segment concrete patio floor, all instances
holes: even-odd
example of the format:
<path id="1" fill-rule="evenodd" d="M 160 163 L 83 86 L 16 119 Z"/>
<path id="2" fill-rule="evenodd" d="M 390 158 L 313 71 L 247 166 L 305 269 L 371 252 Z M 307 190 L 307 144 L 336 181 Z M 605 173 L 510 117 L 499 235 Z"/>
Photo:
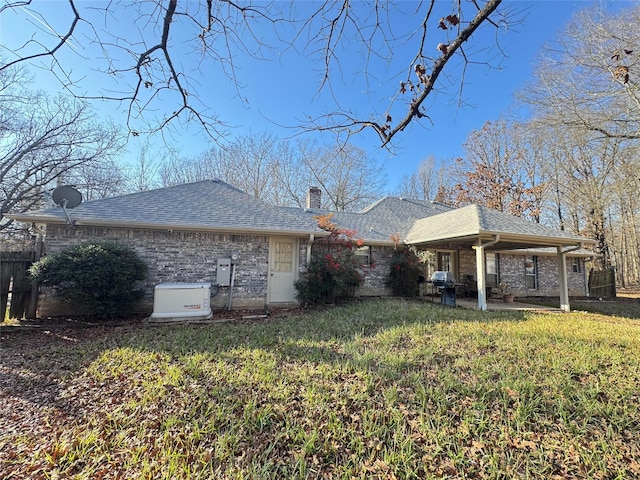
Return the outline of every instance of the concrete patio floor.
<path id="1" fill-rule="evenodd" d="M 562 312 L 564 312 L 558 307 L 552 307 L 540 305 L 528 304 L 523 302 L 515 301 L 512 303 L 506 303 L 501 300 L 495 299 L 490 299 L 487 303 L 487 311 L 499 311 L 503 310 L 526 311 Z M 456 306 L 462 308 L 473 309 L 477 309 L 477 299 L 473 298 L 456 298 Z M 436 303 L 440 303 L 440 297 L 438 296 L 431 297 L 426 295 L 423 299 Z"/>

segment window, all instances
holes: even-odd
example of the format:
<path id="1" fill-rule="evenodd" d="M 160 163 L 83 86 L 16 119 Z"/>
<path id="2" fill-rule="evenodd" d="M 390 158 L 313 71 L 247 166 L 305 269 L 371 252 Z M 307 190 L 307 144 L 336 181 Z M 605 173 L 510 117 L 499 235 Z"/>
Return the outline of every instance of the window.
<path id="1" fill-rule="evenodd" d="M 364 266 L 369 267 L 370 265 L 371 254 L 369 246 L 363 246 L 356 249 L 354 253 L 354 258 L 356 262 L 359 266 Z"/>
<path id="2" fill-rule="evenodd" d="M 571 265 L 571 271 L 574 273 L 581 273 L 582 271 L 582 263 L 580 258 L 576 257 L 575 256 L 572 260 Z"/>
<path id="3" fill-rule="evenodd" d="M 525 285 L 528 290 L 538 290 L 538 256 L 527 256 L 525 259 Z"/>
<path id="4" fill-rule="evenodd" d="M 293 244 L 289 241 L 287 242 L 275 242 L 274 262 L 272 268 L 274 272 L 293 272 Z"/>
<path id="5" fill-rule="evenodd" d="M 437 256 L 438 270 L 443 271 L 453 271 L 452 269 L 451 252 L 438 252 Z"/>
<path id="6" fill-rule="evenodd" d="M 487 286 L 497 288 L 499 283 L 499 255 L 495 253 L 486 253 L 485 257 L 486 267 L 486 280 Z"/>

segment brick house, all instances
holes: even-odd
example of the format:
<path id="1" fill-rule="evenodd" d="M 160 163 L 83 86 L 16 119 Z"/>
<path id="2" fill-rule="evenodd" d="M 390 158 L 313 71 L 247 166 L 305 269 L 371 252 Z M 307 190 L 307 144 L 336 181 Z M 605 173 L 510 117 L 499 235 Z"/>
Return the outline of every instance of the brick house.
<path id="1" fill-rule="evenodd" d="M 276 207 L 260 201 L 221 180 L 207 180 L 83 203 L 70 211 L 55 207 L 40 211 L 6 215 L 15 220 L 45 227 L 45 253 L 51 253 L 71 245 L 92 240 L 109 240 L 129 244 L 149 266 L 143 309 L 151 310 L 155 285 L 170 282 L 209 282 L 213 283 L 211 303 L 213 307 L 224 307 L 233 287 L 233 307 L 253 308 L 271 304 L 283 304 L 296 302 L 294 283 L 310 258 L 315 240 L 328 233 L 317 227 L 315 216 L 329 212 L 320 208 L 320 190 L 313 187 L 309 191 L 306 208 Z M 506 282 L 517 296 L 561 295 L 561 308 L 569 310 L 568 295 L 585 295 L 587 286 L 584 261 L 594 255 L 581 247 L 594 243 L 589 239 L 556 230 L 477 205 L 455 208 L 436 203 L 387 196 L 359 212 L 334 212 L 333 223 L 356 231 L 365 244 L 358 252 L 365 280 L 357 295 L 388 295 L 385 283 L 394 246 L 391 236 L 397 234 L 403 243 L 433 252 L 424 276 L 435 270 L 450 270 L 459 281 L 473 280 L 476 288 L 479 309 L 486 309 L 488 288 Z M 232 251 L 238 253 L 233 286 L 216 284 L 218 260 L 229 257 Z M 63 312 L 44 288 L 39 303 L 40 316 Z"/>

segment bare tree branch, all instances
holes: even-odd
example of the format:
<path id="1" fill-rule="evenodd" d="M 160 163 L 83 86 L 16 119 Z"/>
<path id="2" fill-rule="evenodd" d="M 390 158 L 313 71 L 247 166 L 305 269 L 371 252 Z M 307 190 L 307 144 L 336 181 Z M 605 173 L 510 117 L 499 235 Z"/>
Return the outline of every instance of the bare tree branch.
<path id="1" fill-rule="evenodd" d="M 406 24 L 397 35 L 391 23 L 401 21 L 394 17 L 404 4 L 387 0 L 375 0 L 370 4 L 324 1 L 316 8 L 303 3 L 293 4 L 222 0 L 196 0 L 180 3 L 176 0 L 142 0 L 128 4 L 110 2 L 102 6 L 87 6 L 72 0 L 67 0 L 72 15 L 63 34 L 55 33 L 52 20 L 42 17 L 47 34 L 54 34 L 54 42 L 50 45 L 34 37 L 27 42 L 29 47 L 38 46 L 42 51 L 33 53 L 22 46 L 0 46 L 0 55 L 10 51 L 11 61 L 0 65 L 0 71 L 19 64 L 29 65 L 45 58 L 51 58 L 50 66 L 37 65 L 51 70 L 64 89 L 78 98 L 119 102 L 127 115 L 127 124 L 132 135 L 170 130 L 172 125 L 195 122 L 215 141 L 223 136 L 233 119 L 219 118 L 215 113 L 217 105 L 205 102 L 203 94 L 211 84 L 209 76 L 223 74 L 230 78 L 243 105 L 249 105 L 243 90 L 244 83 L 257 81 L 253 70 L 243 79 L 236 63 L 247 58 L 272 60 L 283 51 L 298 49 L 300 42 L 306 42 L 304 50 L 315 44 L 322 45 L 312 53 L 320 55 L 324 64 L 319 88 L 330 93 L 338 106 L 336 114 L 317 117 L 326 123 L 318 129 L 351 135 L 373 128 L 384 146 L 416 118 L 428 118 L 423 106 L 447 64 L 483 23 L 498 25 L 490 18 L 502 0 L 490 0 L 466 3 L 475 12 L 470 23 L 463 23 L 461 2 L 452 0 L 454 13 L 436 23 L 430 23 L 439 3 L 434 0 L 426 2 L 426 12 L 418 18 L 418 40 L 408 33 Z M 352 41 L 361 50 L 365 69 L 369 72 L 370 62 L 395 60 L 400 54 L 395 50 L 414 40 L 419 42 L 413 58 L 409 60 L 407 81 L 417 72 L 418 78 L 403 117 L 392 127 L 391 119 L 363 118 L 340 106 L 332 86 L 334 78 L 340 78 L 342 66 L 350 66 L 341 49 Z M 435 60 L 425 53 L 428 29 L 439 26 L 456 33 L 456 38 L 440 47 L 440 56 Z M 73 78 L 68 57 L 73 42 L 87 49 L 93 71 L 80 78 Z M 20 15 L 40 15 L 37 2 L 16 0 L 3 6 L 0 13 L 11 12 Z M 108 86 L 86 79 L 96 73 L 105 73 Z M 305 12 L 302 21 L 297 20 L 297 8 Z M 116 21 L 119 28 L 110 28 Z M 464 56 L 465 64 L 472 61 Z"/>
<path id="2" fill-rule="evenodd" d="M 96 124 L 88 107 L 67 97 L 49 97 L 23 89 L 20 76 L 11 76 L 12 70 L 4 70 L 0 75 L 3 98 L 3 108 L 0 112 L 0 231 L 9 228 L 12 222 L 7 220 L 4 214 L 22 212 L 42 205 L 45 191 L 56 186 L 80 167 L 92 165 L 100 167 L 101 162 L 110 160 L 123 145 L 117 130 L 106 125 Z"/>
<path id="3" fill-rule="evenodd" d="M 60 40 L 53 48 L 49 49 L 43 46 L 45 51 L 24 57 L 20 57 L 3 65 L 0 65 L 0 72 L 11 68 L 20 63 L 28 62 L 40 58 L 49 56 L 54 57 L 57 52 L 63 47 L 72 36 L 78 23 L 81 19 L 75 5 L 74 0 L 67 0 L 74 16 L 72 21 L 67 31 L 64 35 L 60 36 Z M 13 9 L 27 6 L 31 4 L 31 0 L 8 3 L 1 8 L 0 9 L 0 15 L 6 9 Z"/>
<path id="4" fill-rule="evenodd" d="M 636 26 L 640 19 L 640 8 L 634 6 L 616 14 L 606 16 L 599 9 L 591 9 L 581 12 L 566 29 L 554 41 L 545 47 L 544 56 L 534 74 L 534 81 L 519 95 L 523 101 L 535 107 L 539 116 L 544 118 L 557 128 L 574 130 L 579 132 L 590 131 L 596 139 L 640 140 L 640 35 Z"/>
<path id="5" fill-rule="evenodd" d="M 471 22 L 464 28 L 460 30 L 456 38 L 448 44 L 437 45 L 442 55 L 434 62 L 429 74 L 422 62 L 425 57 L 423 52 L 427 36 L 427 25 L 432 13 L 434 2 L 432 1 L 421 24 L 421 40 L 418 52 L 411 63 L 411 67 L 419 78 L 416 86 L 410 79 L 400 85 L 403 93 L 407 85 L 414 93 L 405 116 L 392 127 L 391 118 L 388 114 L 383 122 L 368 119 L 364 120 L 347 112 L 328 113 L 312 120 L 312 125 L 309 130 L 316 129 L 322 131 L 342 132 L 349 136 L 359 133 L 368 128 L 372 128 L 378 135 L 383 147 L 388 145 L 396 134 L 402 131 L 416 118 L 430 118 L 421 109 L 424 102 L 432 92 L 440 75 L 451 59 L 463 45 L 483 23 L 487 22 L 490 16 L 496 11 L 502 0 L 489 0 L 482 8 L 478 7 L 478 11 Z M 328 65 L 329 57 L 333 55 L 333 49 L 327 48 L 325 58 Z M 453 21 L 456 25 L 459 20 L 456 16 Z M 439 24 L 444 25 L 442 19 Z M 331 34 L 335 33 L 332 28 Z"/>

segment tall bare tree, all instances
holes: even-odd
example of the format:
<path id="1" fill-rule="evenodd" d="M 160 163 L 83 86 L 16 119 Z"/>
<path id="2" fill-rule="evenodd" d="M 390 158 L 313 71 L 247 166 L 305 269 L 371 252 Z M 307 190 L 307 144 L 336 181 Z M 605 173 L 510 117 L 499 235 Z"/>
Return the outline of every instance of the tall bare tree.
<path id="1" fill-rule="evenodd" d="M 611 265 L 610 239 L 607 234 L 607 220 L 608 208 L 612 203 L 612 189 L 613 174 L 616 168 L 621 145 L 620 141 L 615 139 L 591 139 L 588 133 L 579 138 L 574 131 L 571 137 L 566 139 L 569 143 L 563 161 L 560 166 L 564 174 L 562 178 L 567 186 L 568 194 L 564 197 L 568 200 L 569 210 L 573 225 L 572 230 L 582 233 L 588 234 L 598 242 L 595 250 L 601 255 L 596 262 L 602 267 L 607 267 Z"/>
<path id="2" fill-rule="evenodd" d="M 571 188 L 565 180 L 562 166 L 567 154 L 567 145 L 564 138 L 556 134 L 556 130 L 543 119 L 533 119 L 525 123 L 521 123 L 518 130 L 524 133 L 527 139 L 525 143 L 526 149 L 523 160 L 528 177 L 532 179 L 532 184 L 547 186 L 536 196 L 536 203 L 539 207 L 539 214 L 538 221 L 561 230 L 570 229 L 567 218 L 567 200 L 571 193 Z"/>
<path id="3" fill-rule="evenodd" d="M 273 202 L 277 179 L 273 173 L 277 163 L 280 140 L 272 133 L 262 133 L 260 134 L 249 134 L 238 137 L 228 144 L 214 152 L 210 151 L 206 155 L 214 155 L 218 177 L 235 186 L 255 197 Z"/>
<path id="4" fill-rule="evenodd" d="M 616 267 L 621 285 L 636 284 L 640 283 L 640 198 L 638 194 L 640 188 L 640 148 L 635 146 L 623 148 L 618 155 L 619 165 L 615 171 L 612 186 L 614 197 L 607 211 L 610 221 L 609 237 L 611 238 L 611 252 L 612 262 Z"/>
<path id="5" fill-rule="evenodd" d="M 431 156 L 421 162 L 418 166 L 417 170 L 411 174 L 403 176 L 400 182 L 398 194 L 403 197 L 422 200 L 435 200 L 439 190 L 450 188 L 449 184 L 450 180 L 447 169 L 442 165 L 438 167 L 435 158 Z"/>
<path id="6" fill-rule="evenodd" d="M 218 173 L 217 164 L 214 157 L 218 150 L 214 150 L 204 155 L 191 158 L 181 158 L 177 155 L 171 155 L 163 161 L 158 170 L 160 186 L 168 186 L 211 179 L 218 178 Z"/>
<path id="7" fill-rule="evenodd" d="M 334 148 L 326 149 L 318 158 L 303 157 L 302 161 L 313 183 L 322 189 L 329 201 L 325 203 L 325 207 L 340 211 L 356 211 L 364 207 L 373 201 L 378 199 L 385 183 L 386 179 L 380 167 L 369 159 L 364 151 L 352 145 L 346 145 L 341 148 Z"/>
<path id="8" fill-rule="evenodd" d="M 549 178 L 559 222 L 562 227 L 587 233 L 598 241 L 597 250 L 600 255 L 595 263 L 601 266 L 617 265 L 620 280 L 637 279 L 638 249 L 635 233 L 637 229 L 637 192 L 631 193 L 636 184 L 627 178 L 639 166 L 630 152 L 637 152 L 640 147 L 640 35 L 636 25 L 640 20 L 640 6 L 630 3 L 616 13 L 605 12 L 597 6 L 580 12 L 552 43 L 545 46 L 533 75 L 533 82 L 520 92 L 520 98 L 532 108 L 536 125 L 545 125 L 541 130 L 549 156 L 546 163 L 554 167 Z"/>
<path id="9" fill-rule="evenodd" d="M 125 173 L 127 184 L 126 189 L 130 192 L 136 192 L 149 190 L 160 186 L 159 172 L 162 166 L 171 156 L 171 152 L 161 153 L 157 152 L 153 153 L 149 144 L 145 143 L 140 148 L 135 162 L 129 166 Z"/>
<path id="10" fill-rule="evenodd" d="M 85 201 L 90 201 L 109 197 L 128 192 L 127 185 L 126 169 L 117 161 L 111 158 L 107 158 L 100 162 L 92 162 L 81 164 L 70 170 L 66 174 L 58 176 L 57 183 L 72 184 L 80 191 Z"/>
<path id="11" fill-rule="evenodd" d="M 351 145 L 346 145 L 340 148 L 303 140 L 296 142 L 279 139 L 271 133 L 253 134 L 238 136 L 224 147 L 214 147 L 195 158 L 189 159 L 172 158 L 164 163 L 160 169 L 161 184 L 166 185 L 218 178 L 260 199 L 276 205 L 304 207 L 306 199 L 306 194 L 310 186 L 319 186 L 324 194 L 324 207 L 336 210 L 359 210 L 382 195 L 385 178 L 381 167 L 367 156 L 364 151 Z"/>
<path id="12" fill-rule="evenodd" d="M 640 6 L 630 2 L 629 6 L 612 15 L 597 8 L 584 10 L 578 14 L 564 31 L 551 43 L 545 46 L 531 83 L 520 95 L 525 102 L 535 107 L 538 116 L 543 117 L 553 126 L 592 131 L 595 137 L 640 140 L 640 31 L 637 27 L 640 21 Z"/>
<path id="13" fill-rule="evenodd" d="M 165 186 L 208 179 L 219 178 L 257 198 L 272 202 L 278 179 L 273 173 L 278 159 L 281 141 L 271 133 L 241 135 L 228 142 L 223 146 L 216 146 L 194 158 L 188 159 L 182 159 L 175 155 L 164 162 L 160 168 L 161 183 Z"/>
<path id="14" fill-rule="evenodd" d="M 303 208 L 306 204 L 306 195 L 310 186 L 314 185 L 309 172 L 303 160 L 319 157 L 322 149 L 317 142 L 305 138 L 294 141 L 284 141 L 279 144 L 276 164 L 273 173 L 275 181 L 276 180 L 278 187 L 275 191 L 274 204 L 282 206 L 293 206 Z"/>
<path id="15" fill-rule="evenodd" d="M 496 122 L 486 122 L 481 129 L 470 133 L 465 143 L 466 157 L 457 160 L 456 171 L 458 182 L 454 188 L 455 204 L 478 203 L 500 211 L 505 211 L 517 216 L 526 216 L 536 220 L 540 215 L 540 199 L 546 187 L 532 172 L 530 163 L 526 160 L 529 156 L 531 150 L 528 146 L 519 126 L 501 120 Z"/>
<path id="16" fill-rule="evenodd" d="M 29 79 L 25 71 L 2 70 L 0 74 L 0 99 L 2 106 L 0 110 L 0 231 L 9 228 L 13 222 L 3 217 L 5 213 L 27 211 L 42 204 L 44 193 L 82 168 L 99 167 L 113 158 L 123 144 L 116 128 L 96 123 L 92 112 L 86 104 L 61 96 L 50 98 L 42 93 L 27 90 L 21 86 Z"/>

